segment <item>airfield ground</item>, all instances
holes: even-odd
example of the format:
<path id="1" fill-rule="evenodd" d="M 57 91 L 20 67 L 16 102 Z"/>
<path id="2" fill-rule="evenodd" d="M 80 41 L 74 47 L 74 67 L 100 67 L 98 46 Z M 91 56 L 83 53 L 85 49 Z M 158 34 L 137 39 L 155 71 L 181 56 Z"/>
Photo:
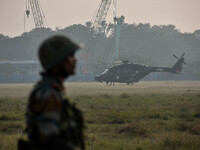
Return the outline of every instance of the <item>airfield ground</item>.
<path id="1" fill-rule="evenodd" d="M 162 82 L 139 82 L 134 85 L 118 84 L 112 86 L 99 83 L 66 83 L 66 95 L 80 107 L 84 113 L 87 126 L 85 136 L 86 138 L 87 150 L 173 150 L 200 150 L 200 81 L 164 81 Z M 21 137 L 25 126 L 24 123 L 24 115 L 28 94 L 33 86 L 33 84 L 0 84 L 0 150 L 16 150 L 17 139 Z"/>

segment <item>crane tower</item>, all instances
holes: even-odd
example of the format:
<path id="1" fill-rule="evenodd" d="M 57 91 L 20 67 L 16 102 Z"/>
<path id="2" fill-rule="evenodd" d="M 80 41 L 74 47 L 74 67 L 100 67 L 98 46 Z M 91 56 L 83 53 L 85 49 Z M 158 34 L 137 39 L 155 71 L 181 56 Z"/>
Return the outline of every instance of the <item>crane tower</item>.
<path id="1" fill-rule="evenodd" d="M 27 8 L 26 13 L 27 17 L 29 16 L 30 12 L 29 8 L 31 7 L 31 9 L 33 16 L 36 29 L 37 28 L 42 28 L 47 27 L 47 22 L 44 14 L 40 4 L 39 0 L 26 0 L 26 10 Z"/>
<path id="2" fill-rule="evenodd" d="M 115 40 L 115 43 L 114 48 L 109 57 L 108 58 L 108 62 L 111 64 L 108 64 L 108 66 L 116 61 L 116 58 L 117 60 L 119 56 L 119 52 L 120 38 L 121 26 L 124 22 L 125 17 L 123 16 L 119 17 L 114 17 L 114 21 L 116 24 Z"/>

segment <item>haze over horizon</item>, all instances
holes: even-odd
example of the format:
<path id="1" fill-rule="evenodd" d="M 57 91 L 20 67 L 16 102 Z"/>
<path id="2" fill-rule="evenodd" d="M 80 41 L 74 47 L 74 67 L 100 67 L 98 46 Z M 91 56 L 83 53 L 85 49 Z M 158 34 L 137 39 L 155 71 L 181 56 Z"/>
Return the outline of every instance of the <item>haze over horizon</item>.
<path id="1" fill-rule="evenodd" d="M 178 30 L 179 28 L 181 32 L 188 32 L 192 33 L 196 30 L 200 29 L 200 10 L 199 8 L 200 4 L 200 0 L 132 0 L 130 3 L 130 0 L 118 0 L 118 16 L 125 15 L 125 22 L 130 24 L 135 23 L 149 23 L 153 26 L 154 25 L 166 25 L 171 24 L 175 25 Z M 71 1 L 61 0 L 57 1 L 53 0 L 40 0 L 40 1 L 48 23 L 48 26 L 53 29 L 57 27 L 63 28 L 73 24 L 83 24 L 88 21 L 90 21 L 94 15 L 96 10 L 99 5 L 101 0 L 89 0 L 85 1 L 81 0 Z M 7 36 L 14 37 L 20 35 L 24 32 L 24 22 L 25 4 L 25 0 L 19 1 L 5 0 L 1 0 L 0 11 L 0 34 L 9 35 Z M 26 31 L 30 31 L 34 28 L 34 24 L 31 12 L 29 20 L 26 19 Z M 107 19 L 108 23 L 113 21 L 113 6 L 111 6 Z"/>

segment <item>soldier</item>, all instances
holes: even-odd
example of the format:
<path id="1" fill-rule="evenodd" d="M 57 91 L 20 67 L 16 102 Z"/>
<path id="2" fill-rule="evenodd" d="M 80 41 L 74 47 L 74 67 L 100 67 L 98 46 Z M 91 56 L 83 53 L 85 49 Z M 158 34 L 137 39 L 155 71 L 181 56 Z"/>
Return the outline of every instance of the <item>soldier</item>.
<path id="1" fill-rule="evenodd" d="M 69 39 L 65 37 L 61 36 L 55 36 L 48 39 L 42 43 L 39 49 L 39 59 L 41 63 L 43 69 L 41 81 L 38 82 L 31 93 L 29 98 L 26 115 L 26 130 L 28 137 L 29 142 L 27 142 L 20 140 L 18 144 L 20 150 L 26 149 L 49 150 L 75 150 L 79 149 L 84 150 L 85 148 L 83 137 L 83 130 L 84 126 L 82 114 L 80 110 L 73 104 L 66 99 L 64 99 L 64 90 L 63 83 L 66 78 L 75 73 L 76 60 L 74 56 L 75 53 L 80 47 Z"/>

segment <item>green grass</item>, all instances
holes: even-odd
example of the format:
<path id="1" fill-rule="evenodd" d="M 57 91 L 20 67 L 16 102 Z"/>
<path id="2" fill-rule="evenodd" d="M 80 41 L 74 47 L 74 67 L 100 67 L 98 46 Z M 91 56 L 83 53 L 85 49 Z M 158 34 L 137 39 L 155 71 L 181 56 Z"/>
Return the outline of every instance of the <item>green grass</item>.
<path id="1" fill-rule="evenodd" d="M 96 83 L 94 88 L 95 94 L 83 94 L 83 91 L 93 87 L 83 87 L 79 89 L 81 94 L 77 94 L 71 90 L 68 91 L 72 101 L 76 102 L 78 106 L 83 110 L 87 127 L 85 133 L 85 137 L 87 146 L 87 150 L 199 150 L 200 146 L 200 96 L 199 87 L 195 85 L 195 92 L 187 92 L 187 86 L 183 87 L 179 90 L 169 92 L 171 89 L 170 84 L 165 90 L 169 89 L 169 91 L 164 93 L 158 92 L 149 92 L 148 89 L 142 93 L 138 93 L 127 91 L 128 87 L 137 90 L 143 87 L 116 86 L 107 87 L 106 85 L 101 85 L 98 87 Z M 26 99 L 22 93 L 22 97 L 19 97 L 19 92 L 17 97 L 10 97 L 8 96 L 0 97 L 0 150 L 16 150 L 17 139 L 20 138 L 25 127 L 24 113 L 25 113 L 27 97 Z M 78 84 L 68 85 L 69 89 L 74 89 L 78 87 Z M 157 83 L 152 85 L 151 91 L 156 91 Z M 108 90 L 102 92 L 103 86 Z M 188 88 L 192 90 L 192 86 Z M 116 90 L 119 90 L 116 95 Z"/>

